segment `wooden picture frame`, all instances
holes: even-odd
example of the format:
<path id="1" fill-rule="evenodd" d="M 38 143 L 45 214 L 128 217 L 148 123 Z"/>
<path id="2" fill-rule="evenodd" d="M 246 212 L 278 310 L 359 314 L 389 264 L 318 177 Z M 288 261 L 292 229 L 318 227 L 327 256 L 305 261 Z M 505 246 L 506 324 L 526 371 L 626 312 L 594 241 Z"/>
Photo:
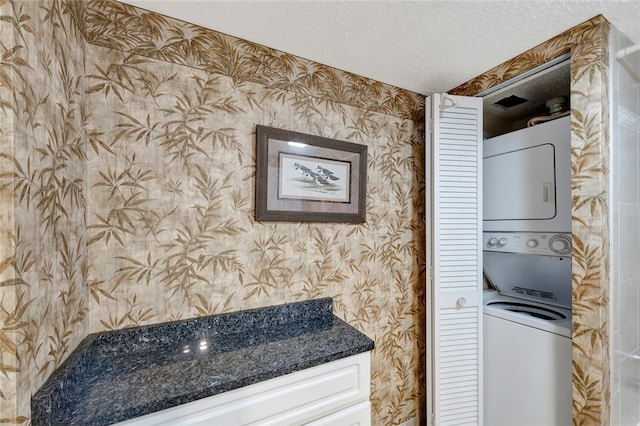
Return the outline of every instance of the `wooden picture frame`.
<path id="1" fill-rule="evenodd" d="M 327 222 L 364 223 L 366 219 L 366 192 L 367 146 L 343 141 L 258 125 L 256 129 L 256 197 L 255 220 L 260 221 Z"/>

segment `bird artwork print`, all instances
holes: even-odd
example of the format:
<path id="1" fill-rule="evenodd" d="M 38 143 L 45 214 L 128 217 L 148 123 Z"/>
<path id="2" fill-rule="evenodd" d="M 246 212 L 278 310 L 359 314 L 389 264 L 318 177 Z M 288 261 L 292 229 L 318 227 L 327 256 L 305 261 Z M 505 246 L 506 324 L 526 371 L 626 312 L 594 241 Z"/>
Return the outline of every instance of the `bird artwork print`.
<path id="1" fill-rule="evenodd" d="M 346 192 L 344 181 L 344 174 L 342 174 L 328 163 L 324 162 L 320 165 L 315 161 L 310 161 L 305 158 L 304 159 L 289 163 L 288 166 L 292 173 L 286 173 L 288 184 L 287 188 L 294 191 L 294 193 L 305 198 L 313 198 L 315 194 L 323 194 L 322 199 L 338 197 L 336 200 L 341 200 Z M 292 194 L 292 197 L 297 197 Z"/>
<path id="2" fill-rule="evenodd" d="M 314 182 L 320 186 L 325 186 L 330 184 L 330 181 L 335 181 L 340 179 L 338 177 L 334 176 L 334 172 L 320 166 L 317 166 L 318 173 L 309 168 L 296 162 L 294 164 L 294 168 L 299 171 L 304 178 L 310 182 Z"/>

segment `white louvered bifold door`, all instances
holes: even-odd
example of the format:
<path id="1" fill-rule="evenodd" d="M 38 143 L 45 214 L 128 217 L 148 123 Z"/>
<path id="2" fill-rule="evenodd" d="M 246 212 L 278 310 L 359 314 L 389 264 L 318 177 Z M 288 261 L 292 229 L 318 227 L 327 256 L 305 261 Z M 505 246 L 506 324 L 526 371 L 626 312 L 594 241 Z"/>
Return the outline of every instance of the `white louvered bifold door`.
<path id="1" fill-rule="evenodd" d="M 430 337 L 428 380 L 433 386 L 430 403 L 431 421 L 437 426 L 460 425 L 482 425 L 482 256 L 481 245 L 482 223 L 482 99 L 435 94 L 427 102 L 427 140 L 431 139 L 427 170 L 430 208 L 428 216 L 429 276 L 427 292 L 431 311 Z"/>

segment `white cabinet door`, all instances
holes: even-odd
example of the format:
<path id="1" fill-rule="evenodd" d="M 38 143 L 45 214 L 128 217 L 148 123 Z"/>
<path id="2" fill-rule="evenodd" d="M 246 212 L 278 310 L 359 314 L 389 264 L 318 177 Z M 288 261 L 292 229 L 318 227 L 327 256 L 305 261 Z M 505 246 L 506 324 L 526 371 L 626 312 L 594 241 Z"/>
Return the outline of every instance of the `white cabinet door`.
<path id="1" fill-rule="evenodd" d="M 325 417 L 319 420 L 306 424 L 305 426 L 371 426 L 371 405 L 369 401 L 366 401 Z"/>
<path id="2" fill-rule="evenodd" d="M 482 425 L 482 253 L 481 249 L 482 213 L 482 99 L 434 94 L 427 102 L 427 172 L 428 212 L 427 216 L 428 268 L 428 303 L 430 314 L 428 345 L 429 362 L 427 379 L 433 386 L 428 404 L 433 425 Z"/>

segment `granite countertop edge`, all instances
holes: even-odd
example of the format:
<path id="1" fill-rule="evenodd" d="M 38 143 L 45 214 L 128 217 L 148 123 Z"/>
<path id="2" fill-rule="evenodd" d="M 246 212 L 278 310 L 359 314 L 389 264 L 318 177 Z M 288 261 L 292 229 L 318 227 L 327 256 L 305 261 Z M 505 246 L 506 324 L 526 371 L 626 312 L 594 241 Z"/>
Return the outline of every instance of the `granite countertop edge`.
<path id="1" fill-rule="evenodd" d="M 95 426 L 113 424 L 201 399 L 372 350 L 375 344 L 372 340 L 333 314 L 331 297 L 307 301 L 120 330 L 88 335 L 51 376 L 32 398 L 32 425 L 78 424 Z M 96 371 L 115 383 L 130 374 L 137 374 L 137 369 L 151 371 L 155 368 L 164 375 L 173 365 L 175 353 L 156 364 L 156 357 L 151 361 L 139 361 L 136 357 L 158 347 L 162 356 L 172 343 L 198 339 L 204 337 L 217 338 L 230 345 L 213 354 L 190 359 L 188 366 L 195 365 L 194 371 L 208 367 L 209 358 L 221 357 L 226 362 L 231 359 L 230 375 L 219 384 L 207 386 L 193 379 L 194 387 L 190 389 L 178 385 L 174 393 L 167 395 L 167 384 L 156 378 L 145 391 L 152 394 L 158 387 L 159 396 L 124 407 L 117 406 L 117 402 L 104 404 L 107 394 L 99 401 L 101 393 L 90 387 Z M 119 389 L 116 385 L 112 393 L 129 403 L 129 399 L 118 394 Z M 101 366 L 112 359 L 117 360 L 102 371 Z M 177 364 L 175 376 L 185 374 Z M 99 408 L 93 410 L 84 410 L 89 405 Z M 182 383 L 192 383 L 187 376 Z M 258 365 L 264 357 L 264 365 Z M 132 367 L 127 363 L 130 357 Z M 278 354 L 279 349 L 286 355 Z M 238 362 L 234 361 L 237 352 Z M 297 352 L 291 357 L 292 350 Z"/>

